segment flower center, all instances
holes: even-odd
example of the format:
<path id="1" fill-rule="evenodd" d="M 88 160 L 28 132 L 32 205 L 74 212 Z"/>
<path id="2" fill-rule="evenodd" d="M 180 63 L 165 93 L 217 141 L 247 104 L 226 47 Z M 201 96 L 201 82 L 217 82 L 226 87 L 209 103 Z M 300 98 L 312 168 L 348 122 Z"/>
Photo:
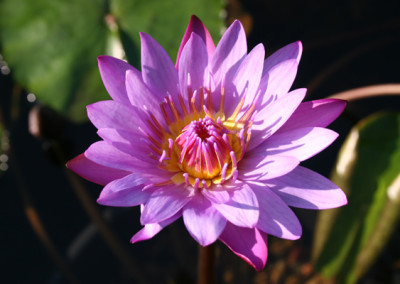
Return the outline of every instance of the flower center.
<path id="1" fill-rule="evenodd" d="M 225 164 L 229 163 L 231 159 L 230 155 L 231 149 L 228 136 L 229 132 L 223 125 L 221 121 L 217 122 L 206 116 L 205 118 L 201 118 L 196 121 L 193 121 L 182 129 L 181 133 L 175 140 L 175 148 L 178 158 L 179 156 L 178 166 L 183 172 L 188 173 L 190 177 L 209 180 L 221 175 Z"/>
<path id="2" fill-rule="evenodd" d="M 163 128 L 158 120 L 149 111 L 147 121 L 149 128 L 146 132 L 149 139 L 149 145 L 153 152 L 152 157 L 158 160 L 158 167 L 170 172 L 175 173 L 170 180 L 159 184 L 164 185 L 170 183 L 185 184 L 194 188 L 208 188 L 213 185 L 221 184 L 230 179 L 235 180 L 238 174 L 237 165 L 243 156 L 251 135 L 252 116 L 255 108 L 256 99 L 246 111 L 242 110 L 244 103 L 245 94 L 231 115 L 226 117 L 224 111 L 225 90 L 223 84 L 221 87 L 219 108 L 214 108 L 211 87 L 202 87 L 193 92 L 189 78 L 187 83 L 188 89 L 186 103 L 180 93 L 175 101 L 168 95 L 160 105 L 160 109 L 167 125 L 168 129 Z M 182 110 L 177 110 L 179 105 Z"/>

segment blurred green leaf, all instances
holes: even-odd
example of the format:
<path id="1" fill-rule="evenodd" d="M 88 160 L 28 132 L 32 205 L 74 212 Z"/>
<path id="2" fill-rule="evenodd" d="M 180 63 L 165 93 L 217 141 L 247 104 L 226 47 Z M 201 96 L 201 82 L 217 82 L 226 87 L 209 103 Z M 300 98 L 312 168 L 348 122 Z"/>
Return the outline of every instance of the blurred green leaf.
<path id="1" fill-rule="evenodd" d="M 196 14 L 204 23 L 208 28 L 216 43 L 219 39 L 219 34 L 223 26 L 220 14 L 222 7 L 222 0 L 193 0 L 189 1 L 181 0 L 145 0 L 133 0 L 129 1 L 121 0 L 115 0 L 111 2 L 111 10 L 117 21 L 122 31 L 127 34 L 133 41 L 138 51 L 140 46 L 139 32 L 146 32 L 156 39 L 167 51 L 175 62 L 177 52 L 183 35 L 186 29 L 189 19 L 192 14 Z M 132 45 L 128 45 L 123 47 L 129 51 Z"/>
<path id="2" fill-rule="evenodd" d="M 138 32 L 142 31 L 150 34 L 164 46 L 174 59 L 191 14 L 196 14 L 205 21 L 213 34 L 217 34 L 222 25 L 219 15 L 221 4 L 220 0 L 198 0 L 194 1 L 174 0 L 170 1 L 156 0 L 149 1 L 93 0 L 84 1 L 78 0 L 60 1 L 46 0 L 2 0 L 0 8 L 0 37 L 3 54 L 12 69 L 16 80 L 30 91 L 34 93 L 39 100 L 71 119 L 81 121 L 86 119 L 86 110 L 85 105 L 108 98 L 99 76 L 96 57 L 105 54 L 114 55 L 115 46 L 123 44 L 128 60 L 137 67 L 140 61 L 140 46 Z"/>
<path id="3" fill-rule="evenodd" d="M 397 181 L 400 173 L 400 113 L 380 113 L 364 119 L 353 128 L 341 149 L 332 179 L 336 183 L 348 194 L 348 205 L 339 209 L 329 210 L 320 213 L 315 235 L 315 245 L 313 249 L 313 257 L 317 268 L 326 278 L 337 277 L 340 283 L 355 283 L 367 270 L 373 262 L 387 241 L 399 215 L 399 207 L 396 200 L 388 198 L 388 188 L 395 186 L 400 187 Z"/>

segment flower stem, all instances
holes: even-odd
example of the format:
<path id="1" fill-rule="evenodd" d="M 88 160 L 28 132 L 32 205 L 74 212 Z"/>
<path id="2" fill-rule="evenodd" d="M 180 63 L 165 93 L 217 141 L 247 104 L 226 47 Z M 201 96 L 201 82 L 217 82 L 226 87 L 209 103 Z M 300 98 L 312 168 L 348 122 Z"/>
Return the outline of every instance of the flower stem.
<path id="1" fill-rule="evenodd" d="M 344 99 L 342 100 L 353 101 L 359 99 L 363 99 L 365 98 L 382 96 L 393 95 L 400 95 L 400 84 L 383 84 L 379 85 L 374 85 L 363 87 L 353 89 L 335 94 L 328 98 Z"/>
<path id="2" fill-rule="evenodd" d="M 213 284 L 214 282 L 214 277 L 215 255 L 215 246 L 216 245 L 212 244 L 211 245 L 204 247 L 199 245 L 198 264 L 198 273 L 197 284 Z"/>

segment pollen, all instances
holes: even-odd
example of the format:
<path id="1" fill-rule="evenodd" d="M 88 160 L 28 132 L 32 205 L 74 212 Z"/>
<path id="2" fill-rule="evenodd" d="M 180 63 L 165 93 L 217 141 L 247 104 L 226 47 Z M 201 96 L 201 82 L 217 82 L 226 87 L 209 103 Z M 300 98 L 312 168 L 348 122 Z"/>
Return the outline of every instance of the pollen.
<path id="1" fill-rule="evenodd" d="M 153 115 L 149 114 L 148 124 L 152 130 L 148 137 L 153 149 L 159 154 L 158 166 L 163 169 L 175 173 L 171 181 L 176 184 L 184 184 L 197 188 L 210 188 L 214 185 L 221 184 L 230 179 L 236 179 L 238 173 L 237 164 L 242 158 L 250 138 L 251 116 L 252 109 L 242 112 L 243 102 L 239 103 L 233 114 L 227 120 L 224 111 L 224 86 L 221 87 L 220 98 L 220 103 L 218 107 L 214 107 L 212 98 L 213 94 L 206 86 L 192 92 L 189 76 L 186 101 L 180 94 L 176 103 L 169 95 L 160 105 L 160 109 L 168 126 L 168 130 L 163 129 Z M 242 116 L 238 117 L 241 112 Z"/>

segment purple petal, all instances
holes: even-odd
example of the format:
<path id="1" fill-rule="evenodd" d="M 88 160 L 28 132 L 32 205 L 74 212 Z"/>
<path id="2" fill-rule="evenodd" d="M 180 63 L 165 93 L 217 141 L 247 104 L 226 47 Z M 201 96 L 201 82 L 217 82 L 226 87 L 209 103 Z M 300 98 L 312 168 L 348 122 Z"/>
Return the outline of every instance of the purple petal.
<path id="1" fill-rule="evenodd" d="M 138 174 L 134 173 L 127 176 L 121 179 L 115 180 L 105 186 L 100 195 L 97 201 L 100 204 L 108 206 L 127 207 L 132 206 L 136 206 L 142 204 L 146 202 L 150 195 L 149 191 L 142 191 L 144 184 L 145 180 Z"/>
<path id="2" fill-rule="evenodd" d="M 257 222 L 259 215 L 257 198 L 251 188 L 245 183 L 241 183 L 237 181 L 235 184 L 237 188 L 230 188 L 231 199 L 225 203 L 215 203 L 214 206 L 227 220 L 235 225 L 242 227 L 254 228 L 254 227 Z"/>
<path id="3" fill-rule="evenodd" d="M 205 197 L 210 201 L 213 203 L 224 203 L 228 202 L 231 198 L 231 197 L 226 187 L 222 185 L 214 185 L 213 187 L 208 189 L 203 187 L 202 191 L 201 192 L 203 195 Z"/>
<path id="4" fill-rule="evenodd" d="M 278 132 L 283 132 L 294 129 L 298 128 L 311 127 L 325 127 L 337 118 L 343 111 L 346 105 L 346 101 L 335 99 L 323 99 L 300 103 L 300 105 L 293 114 L 290 118 L 282 127 Z"/>
<path id="5" fill-rule="evenodd" d="M 295 59 L 298 63 L 300 60 L 303 48 L 301 43 L 302 42 L 298 41 L 287 45 L 281 48 L 268 57 L 264 62 L 263 72 L 262 75 L 266 75 L 271 68 L 280 63 L 289 59 Z"/>
<path id="6" fill-rule="evenodd" d="M 120 129 L 132 132 L 140 132 L 137 128 L 140 124 L 141 120 L 132 107 L 113 101 L 102 101 L 89 105 L 87 107 L 88 116 L 90 120 L 97 129 L 104 128 L 111 128 Z"/>
<path id="7" fill-rule="evenodd" d="M 257 271 L 261 271 L 265 266 L 268 254 L 267 245 L 267 235 L 256 228 L 252 229 L 238 227 L 232 224 L 227 223 L 225 229 L 221 235 L 220 240 L 226 245 L 237 255 L 254 267 Z"/>
<path id="8" fill-rule="evenodd" d="M 292 85 L 297 73 L 298 63 L 295 59 L 289 59 L 278 64 L 269 69 L 267 73 L 262 77 L 260 85 L 260 90 L 264 90 L 260 100 L 261 102 L 259 108 L 263 108 L 280 98 L 284 95 L 288 93 Z"/>
<path id="9" fill-rule="evenodd" d="M 101 185 L 105 185 L 114 180 L 119 179 L 129 174 L 129 172 L 108 167 L 95 163 L 90 160 L 86 158 L 84 154 L 80 154 L 80 155 L 69 161 L 68 161 L 66 166 L 74 172 L 84 178 L 90 181 Z"/>
<path id="10" fill-rule="evenodd" d="M 258 183 L 249 183 L 257 197 L 260 207 L 260 216 L 257 224 L 257 228 L 271 235 L 281 238 L 293 240 L 300 238 L 302 234 L 302 230 L 301 225 L 298 219 L 291 209 L 287 205 L 287 204 L 265 185 Z"/>
<path id="11" fill-rule="evenodd" d="M 264 153 L 258 153 L 255 149 L 252 154 L 246 155 L 244 159 L 240 161 L 238 165 L 239 175 L 239 180 L 249 180 L 258 181 L 272 179 L 286 174 L 296 168 L 299 164 L 299 160 L 294 157 L 286 156 L 268 156 Z"/>
<path id="12" fill-rule="evenodd" d="M 154 167 L 154 165 L 146 163 L 137 159 L 131 155 L 123 152 L 117 149 L 111 145 L 103 141 L 98 141 L 90 146 L 85 152 L 85 156 L 93 162 L 104 166 L 109 167 L 116 169 L 128 171 L 133 172 L 139 171 L 140 169 Z"/>
<path id="13" fill-rule="evenodd" d="M 257 146 L 274 133 L 287 121 L 299 105 L 303 99 L 306 93 L 306 89 L 297 89 L 289 93 L 270 105 L 261 110 L 257 115 L 251 129 L 252 131 L 252 137 L 249 143 L 248 151 L 256 147 Z"/>
<path id="14" fill-rule="evenodd" d="M 148 145 L 148 139 L 136 134 L 122 130 L 110 128 L 103 128 L 98 130 L 98 135 L 105 141 L 117 149 L 123 152 L 133 156 L 138 159 L 142 161 L 150 163 L 155 161 L 150 155 L 157 155 Z"/>
<path id="15" fill-rule="evenodd" d="M 249 155 L 256 153 L 260 155 L 273 156 L 277 155 L 282 156 L 289 156 L 294 157 L 300 161 L 303 161 L 315 155 L 330 145 L 339 135 L 335 132 L 326 128 L 314 127 L 309 127 L 305 128 L 301 128 L 287 131 L 288 132 L 277 132 L 262 143 L 256 148 L 249 152 Z"/>
<path id="16" fill-rule="evenodd" d="M 215 81 L 218 86 L 221 83 L 222 79 L 232 68 L 232 67 L 237 66 L 240 61 L 247 53 L 247 45 L 245 32 L 241 23 L 236 20 L 225 32 L 217 46 L 211 63 L 213 75 Z"/>
<path id="17" fill-rule="evenodd" d="M 137 113 L 140 113 L 140 117 L 148 117 L 147 112 L 150 112 L 155 117 L 158 122 L 164 129 L 168 129 L 165 119 L 161 112 L 159 104 L 163 101 L 166 94 L 156 93 L 158 92 L 152 92 L 146 85 L 143 80 L 140 72 L 128 70 L 126 74 L 126 84 L 127 94 L 131 104 L 137 107 Z"/>
<path id="18" fill-rule="evenodd" d="M 229 95 L 229 99 L 225 99 L 225 114 L 228 116 L 232 114 L 237 105 L 245 94 L 245 101 L 243 107 L 244 112 L 252 103 L 255 98 L 260 83 L 262 70 L 263 66 L 263 60 L 265 56 L 265 52 L 263 44 L 259 44 L 242 60 L 235 74 L 231 80 L 225 82 L 225 93 Z"/>
<path id="19" fill-rule="evenodd" d="M 208 58 L 212 58 L 213 55 L 215 51 L 215 45 L 211 36 L 206 27 L 201 21 L 200 19 L 193 15 L 192 14 L 189 24 L 185 33 L 182 40 L 178 53 L 176 63 L 176 68 L 177 66 L 178 68 L 181 55 L 183 49 L 190 37 L 192 33 L 194 33 L 200 37 L 205 45 L 206 45 L 208 56 Z"/>
<path id="20" fill-rule="evenodd" d="M 203 41 L 197 34 L 193 33 L 188 41 L 182 51 L 178 70 L 181 89 L 181 92 L 185 101 L 189 101 L 188 92 L 188 84 L 190 81 L 190 88 L 194 91 L 206 85 L 206 77 L 209 73 L 208 68 L 208 56 L 206 47 Z"/>
<path id="21" fill-rule="evenodd" d="M 143 80 L 150 89 L 155 92 L 159 92 L 164 95 L 171 94 L 174 98 L 178 93 L 178 74 L 172 61 L 164 49 L 149 35 L 144 33 L 140 33 L 141 41 L 141 52 L 142 72 Z"/>
<path id="22" fill-rule="evenodd" d="M 179 211 L 191 200 L 192 196 L 192 191 L 188 188 L 181 185 L 171 185 L 161 188 L 157 189 L 153 192 L 145 206 L 142 212 L 140 221 L 143 225 L 151 223 L 159 223 L 169 218 L 174 215 Z"/>
<path id="23" fill-rule="evenodd" d="M 178 212 L 178 213 L 171 217 L 159 223 L 155 223 L 147 224 L 138 232 L 132 237 L 130 241 L 132 244 L 141 241 L 150 239 L 160 232 L 161 230 L 178 219 L 181 215 L 181 212 Z"/>
<path id="24" fill-rule="evenodd" d="M 219 237 L 225 227 L 226 223 L 226 219 L 212 206 L 212 203 L 199 194 L 188 203 L 183 209 L 183 220 L 185 225 L 187 229 L 191 235 L 200 245 L 205 246 L 215 242 Z"/>
<path id="25" fill-rule="evenodd" d="M 290 206 L 308 209 L 327 209 L 339 207 L 347 204 L 347 200 L 346 196 L 340 188 L 328 179 L 311 170 L 300 166 L 286 175 L 266 182 L 271 189 L 283 200 Z"/>
<path id="26" fill-rule="evenodd" d="M 125 84 L 125 74 L 127 70 L 133 70 L 138 72 L 136 69 L 124 61 L 118 59 L 113 57 L 107 56 L 98 56 L 98 64 L 100 73 L 105 87 L 110 95 L 115 101 L 123 103 L 129 103 L 126 91 Z"/>

